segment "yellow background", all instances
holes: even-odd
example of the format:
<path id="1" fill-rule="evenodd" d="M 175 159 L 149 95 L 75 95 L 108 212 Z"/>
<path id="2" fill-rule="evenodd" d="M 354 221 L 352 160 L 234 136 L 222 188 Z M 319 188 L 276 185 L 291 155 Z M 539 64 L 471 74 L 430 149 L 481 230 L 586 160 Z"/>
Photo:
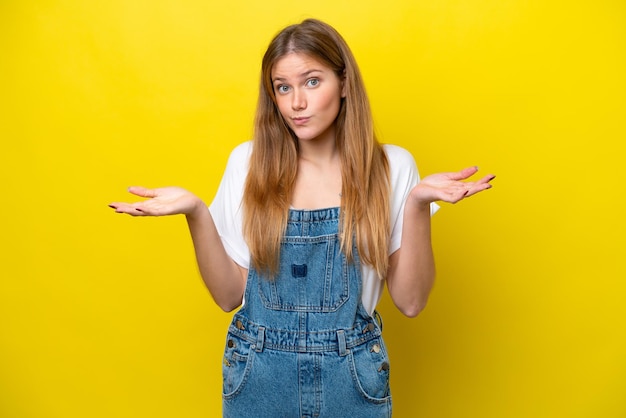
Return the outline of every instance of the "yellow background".
<path id="1" fill-rule="evenodd" d="M 113 214 L 106 203 L 127 199 L 126 186 L 182 185 L 210 202 L 231 148 L 250 137 L 261 55 L 273 35 L 282 27 L 306 17 L 318 17 L 334 25 L 346 38 L 362 67 L 382 141 L 403 145 L 413 153 L 423 174 L 475 165 L 498 175 L 492 191 L 454 206 L 444 205 L 433 221 L 439 277 L 428 308 L 417 320 L 402 318 L 385 295 L 381 305 L 391 360 L 395 417 L 626 417 L 626 296 L 623 145 L 626 135 L 626 4 L 621 0 L 567 1 L 563 0 L 387 1 L 363 0 L 351 2 L 115 0 L 105 1 L 53 0 L 0 1 L 0 156 L 2 248 L 0 270 L 0 416 L 4 418 L 219 417 L 223 339 L 229 317 L 214 305 L 198 276 L 184 218 L 139 219 Z"/>

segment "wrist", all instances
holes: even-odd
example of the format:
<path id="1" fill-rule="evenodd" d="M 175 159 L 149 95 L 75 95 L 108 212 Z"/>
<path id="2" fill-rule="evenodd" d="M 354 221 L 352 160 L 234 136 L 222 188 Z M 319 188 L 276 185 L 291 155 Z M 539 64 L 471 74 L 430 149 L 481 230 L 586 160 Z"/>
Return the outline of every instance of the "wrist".
<path id="1" fill-rule="evenodd" d="M 430 211 L 430 206 L 433 201 L 424 197 L 422 192 L 421 194 L 419 185 L 415 187 L 407 200 L 406 204 L 412 206 L 415 210 L 424 211 Z"/>
<path id="2" fill-rule="evenodd" d="M 415 199 L 414 200 L 408 201 L 407 202 L 407 206 L 411 206 L 413 210 L 415 210 L 419 212 L 426 212 L 430 213 L 431 202 L 429 201 L 422 201 Z"/>
<path id="3" fill-rule="evenodd" d="M 208 208 L 202 199 L 196 197 L 188 212 L 184 215 L 190 220 L 194 220 L 199 218 L 208 213 Z"/>

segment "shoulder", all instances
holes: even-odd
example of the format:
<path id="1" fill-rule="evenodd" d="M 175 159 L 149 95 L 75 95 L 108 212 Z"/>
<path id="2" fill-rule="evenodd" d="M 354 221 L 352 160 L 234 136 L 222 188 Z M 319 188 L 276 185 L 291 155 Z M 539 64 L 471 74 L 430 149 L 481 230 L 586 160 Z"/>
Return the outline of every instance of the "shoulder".
<path id="1" fill-rule="evenodd" d="M 389 144 L 382 144 L 383 148 L 385 152 L 389 159 L 400 160 L 409 160 L 413 161 L 413 156 L 409 151 L 402 147 L 397 145 Z"/>
<path id="2" fill-rule="evenodd" d="M 231 152 L 229 158 L 229 164 L 245 164 L 248 162 L 249 158 L 252 148 L 252 141 L 251 140 L 242 143 L 236 146 Z"/>
<path id="3" fill-rule="evenodd" d="M 252 147 L 252 141 L 246 141 L 233 148 L 228 158 L 225 171 L 225 177 L 235 177 L 239 178 L 244 177 L 248 170 L 249 160 Z"/>
<path id="4" fill-rule="evenodd" d="M 414 177 L 418 177 L 417 167 L 413 155 L 406 149 L 396 145 L 384 144 L 383 147 L 389 163 L 390 173 L 392 182 L 401 181 L 403 179 L 411 181 L 414 180 Z"/>

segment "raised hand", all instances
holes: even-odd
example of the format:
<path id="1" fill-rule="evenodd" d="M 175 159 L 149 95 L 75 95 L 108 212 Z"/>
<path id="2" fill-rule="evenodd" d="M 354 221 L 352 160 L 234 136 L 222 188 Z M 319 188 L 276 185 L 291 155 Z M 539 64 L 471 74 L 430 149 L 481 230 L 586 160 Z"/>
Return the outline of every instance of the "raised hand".
<path id="1" fill-rule="evenodd" d="M 129 187 L 128 191 L 133 194 L 148 199 L 143 201 L 134 203 L 114 202 L 108 205 L 118 213 L 125 213 L 134 216 L 160 216 L 180 214 L 190 214 L 195 210 L 199 208 L 207 209 L 202 200 L 192 193 L 180 187 L 168 187 L 152 189 L 137 186 Z"/>
<path id="2" fill-rule="evenodd" d="M 468 167 L 458 172 L 440 173 L 427 176 L 423 178 L 415 188 L 411 191 L 410 198 L 416 199 L 417 203 L 426 204 L 435 201 L 443 201 L 451 203 L 455 203 L 463 199 L 493 187 L 489 182 L 495 178 L 495 175 L 490 174 L 485 176 L 479 180 L 474 182 L 464 181 L 473 175 L 478 171 L 478 167 Z"/>

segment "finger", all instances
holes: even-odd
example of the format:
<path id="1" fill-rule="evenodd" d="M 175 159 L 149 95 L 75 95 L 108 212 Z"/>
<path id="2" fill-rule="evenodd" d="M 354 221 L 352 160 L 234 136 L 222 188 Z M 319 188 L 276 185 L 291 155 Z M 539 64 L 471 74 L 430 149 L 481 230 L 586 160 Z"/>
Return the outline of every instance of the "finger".
<path id="1" fill-rule="evenodd" d="M 484 183 L 475 183 L 472 187 L 467 193 L 464 197 L 468 197 L 493 187 L 490 183 L 486 182 Z"/>
<path id="2" fill-rule="evenodd" d="M 453 204 L 454 204 L 462 200 L 468 196 L 469 196 L 470 191 L 468 190 L 464 190 L 466 191 L 460 191 L 453 194 L 451 194 L 449 202 Z"/>
<path id="3" fill-rule="evenodd" d="M 128 188 L 129 192 L 138 196 L 139 196 L 147 198 L 153 198 L 157 196 L 157 193 L 155 189 L 149 189 L 144 187 L 138 186 L 132 186 Z"/>
<path id="4" fill-rule="evenodd" d="M 110 208 L 114 209 L 116 213 L 123 213 L 128 214 L 132 216 L 145 216 L 146 214 L 143 209 L 135 205 L 131 204 L 123 203 L 119 202 L 115 202 L 108 205 Z"/>
<path id="5" fill-rule="evenodd" d="M 112 202 L 114 203 L 110 203 L 108 206 L 113 209 L 117 212 L 124 210 L 125 207 L 129 205 L 127 203 L 119 202 Z"/>
<path id="6" fill-rule="evenodd" d="M 469 192 L 468 190 L 461 188 L 457 189 L 444 191 L 438 194 L 437 200 L 445 202 L 454 204 L 463 199 Z"/>
<path id="7" fill-rule="evenodd" d="M 470 177 L 478 171 L 478 167 L 476 166 L 472 166 L 463 169 L 457 172 L 449 173 L 449 178 L 453 180 L 457 180 L 457 181 L 466 179 Z"/>
<path id="8" fill-rule="evenodd" d="M 492 174 L 490 174 L 485 176 L 476 182 L 476 184 L 480 184 L 487 183 L 491 182 L 496 176 Z"/>

